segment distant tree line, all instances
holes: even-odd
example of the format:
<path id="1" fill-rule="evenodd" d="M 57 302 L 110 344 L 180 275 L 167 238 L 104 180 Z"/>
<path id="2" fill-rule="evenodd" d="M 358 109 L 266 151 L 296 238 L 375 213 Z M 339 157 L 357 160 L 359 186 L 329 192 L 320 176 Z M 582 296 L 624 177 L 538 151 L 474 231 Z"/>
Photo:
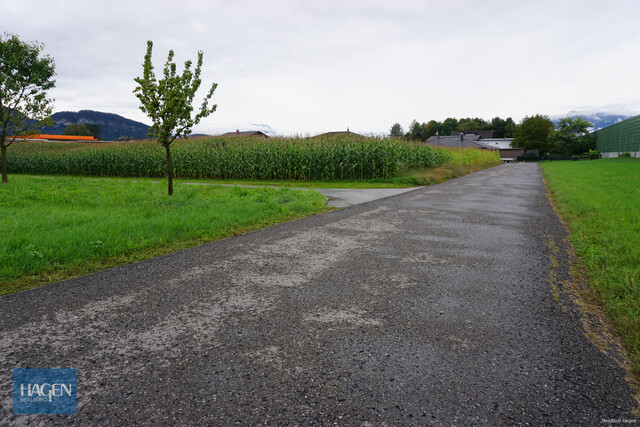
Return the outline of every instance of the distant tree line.
<path id="1" fill-rule="evenodd" d="M 426 141 L 429 137 L 437 135 L 446 136 L 450 135 L 455 131 L 461 131 L 467 133 L 484 130 L 493 130 L 493 138 L 511 138 L 517 125 L 511 117 L 504 119 L 496 117 L 489 121 L 479 118 L 448 118 L 441 122 L 434 120 L 424 123 L 420 123 L 415 120 L 412 122 L 407 133 L 404 133 L 402 126 L 398 123 L 394 124 L 391 129 L 391 136 L 398 137 L 404 137 L 411 140 L 420 141 Z"/>
<path id="2" fill-rule="evenodd" d="M 448 136 L 455 131 L 470 133 L 485 130 L 493 130 L 493 138 L 513 138 L 512 147 L 522 148 L 526 150 L 538 150 L 540 155 L 566 158 L 588 152 L 595 149 L 595 139 L 589 131 L 593 126 L 590 122 L 580 117 L 569 117 L 561 119 L 555 124 L 547 116 L 538 114 L 530 117 L 526 117 L 516 124 L 511 117 L 504 119 L 496 117 L 489 121 L 479 118 L 448 118 L 441 122 L 433 120 L 421 124 L 414 119 L 406 133 L 398 122 L 391 127 L 390 135 L 394 137 L 402 137 L 415 141 L 426 141 L 429 137 L 437 135 Z"/>
<path id="3" fill-rule="evenodd" d="M 88 136 L 92 136 L 99 141 L 101 132 L 101 127 L 96 124 L 75 123 L 67 125 L 63 132 L 63 135 Z"/>
<path id="4" fill-rule="evenodd" d="M 514 133 L 514 140 L 510 145 L 527 150 L 537 150 L 542 155 L 563 158 L 567 158 L 589 152 L 596 149 L 595 136 L 588 131 L 592 128 L 592 123 L 580 117 L 567 117 L 561 119 L 554 124 L 546 115 L 536 115 L 529 117 L 525 117 L 519 124 Z"/>

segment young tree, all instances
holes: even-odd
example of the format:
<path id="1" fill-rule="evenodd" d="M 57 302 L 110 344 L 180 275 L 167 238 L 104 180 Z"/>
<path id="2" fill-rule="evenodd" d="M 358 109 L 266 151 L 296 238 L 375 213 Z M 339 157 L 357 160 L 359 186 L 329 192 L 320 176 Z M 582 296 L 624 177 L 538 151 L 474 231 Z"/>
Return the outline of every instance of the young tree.
<path id="1" fill-rule="evenodd" d="M 184 65 L 184 70 L 180 76 L 176 71 L 176 65 L 173 61 L 174 52 L 170 49 L 163 71 L 163 78 L 157 81 L 151 60 L 153 43 L 148 40 L 146 53 L 143 64 L 143 76 L 133 79 L 140 85 L 135 88 L 134 92 L 141 102 L 140 108 L 152 120 L 153 124 L 149 131 L 149 136 L 155 136 L 160 144 L 165 147 L 167 163 L 168 189 L 169 196 L 173 195 L 173 176 L 170 149 L 170 145 L 176 138 L 188 136 L 191 132 L 192 127 L 216 110 L 217 104 L 209 107 L 208 103 L 218 85 L 214 83 L 204 98 L 198 113 L 192 118 L 194 96 L 202 82 L 200 78 L 203 59 L 203 52 L 198 50 L 198 58 L 196 68 L 192 71 L 192 60 L 187 60 Z"/>
<path id="2" fill-rule="evenodd" d="M 53 99 L 47 97 L 46 92 L 55 86 L 55 67 L 54 60 L 48 55 L 41 56 L 44 45 L 37 42 L 23 42 L 14 34 L 6 33 L 0 36 L 0 141 L 2 172 L 2 183 L 8 183 L 6 156 L 7 149 L 15 140 L 17 136 L 25 135 L 36 132 L 43 126 L 52 124 L 51 117 Z"/>
<path id="3" fill-rule="evenodd" d="M 399 123 L 396 123 L 392 125 L 390 132 L 390 136 L 397 137 L 401 137 L 404 135 L 404 131 L 402 127 Z"/>

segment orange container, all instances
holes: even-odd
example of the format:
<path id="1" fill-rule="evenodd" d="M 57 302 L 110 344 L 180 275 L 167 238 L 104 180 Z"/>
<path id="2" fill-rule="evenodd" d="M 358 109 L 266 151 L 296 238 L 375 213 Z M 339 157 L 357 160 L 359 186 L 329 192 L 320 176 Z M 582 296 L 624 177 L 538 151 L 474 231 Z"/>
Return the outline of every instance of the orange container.
<path id="1" fill-rule="evenodd" d="M 40 134 L 38 135 L 31 135 L 18 137 L 18 138 L 31 139 L 37 139 L 56 140 L 79 141 L 98 141 L 92 136 L 87 136 L 65 135 L 54 135 Z"/>

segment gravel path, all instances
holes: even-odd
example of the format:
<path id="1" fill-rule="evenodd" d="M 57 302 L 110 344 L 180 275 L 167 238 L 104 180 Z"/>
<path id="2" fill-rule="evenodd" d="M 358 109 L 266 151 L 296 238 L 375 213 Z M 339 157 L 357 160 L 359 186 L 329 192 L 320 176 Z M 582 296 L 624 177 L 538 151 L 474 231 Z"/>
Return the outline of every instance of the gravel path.
<path id="1" fill-rule="evenodd" d="M 0 424 L 159 425 L 299 424 L 382 425 L 600 425 L 602 420 L 633 419 L 634 400 L 621 368 L 585 338 L 578 309 L 551 286 L 568 278 L 562 241 L 566 234 L 547 201 L 538 164 L 508 164 L 404 194 L 300 220 L 88 276 L 0 298 Z M 78 369 L 78 414 L 74 416 L 14 416 L 11 412 L 11 368 L 57 367 Z"/>

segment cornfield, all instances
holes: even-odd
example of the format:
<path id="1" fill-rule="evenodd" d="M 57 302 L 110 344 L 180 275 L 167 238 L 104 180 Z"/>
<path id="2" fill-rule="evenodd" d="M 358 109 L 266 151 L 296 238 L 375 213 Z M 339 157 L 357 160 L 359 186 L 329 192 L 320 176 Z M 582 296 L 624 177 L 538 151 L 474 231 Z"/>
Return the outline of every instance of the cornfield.
<path id="1" fill-rule="evenodd" d="M 180 178 L 283 180 L 355 180 L 393 177 L 404 169 L 437 167 L 462 156 L 448 150 L 399 140 L 345 136 L 330 136 L 325 138 L 274 138 L 266 140 L 251 138 L 207 138 L 175 141 L 172 145 L 172 155 L 174 175 Z M 8 151 L 8 168 L 11 173 L 133 177 L 163 177 L 167 171 L 164 149 L 154 141 L 148 141 L 120 144 L 92 144 L 18 141 Z"/>

